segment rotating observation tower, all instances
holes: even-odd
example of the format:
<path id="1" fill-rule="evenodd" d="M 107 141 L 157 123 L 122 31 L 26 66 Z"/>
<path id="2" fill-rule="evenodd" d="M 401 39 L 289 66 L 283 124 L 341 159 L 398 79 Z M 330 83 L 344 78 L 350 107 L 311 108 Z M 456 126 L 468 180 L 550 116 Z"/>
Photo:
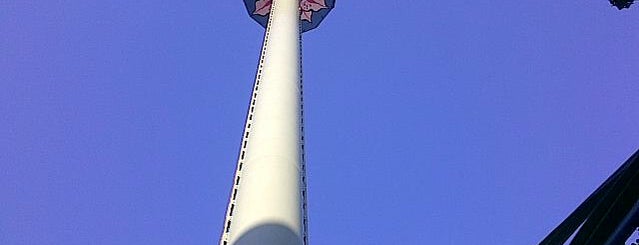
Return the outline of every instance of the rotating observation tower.
<path id="1" fill-rule="evenodd" d="M 301 33 L 317 28 L 334 6 L 334 0 L 243 0 L 247 10 L 252 18 L 265 28 L 264 39 L 253 89 L 250 100 L 235 173 L 230 194 L 219 245 L 297 245 L 308 244 L 306 186 L 304 153 L 303 100 L 301 62 Z"/>

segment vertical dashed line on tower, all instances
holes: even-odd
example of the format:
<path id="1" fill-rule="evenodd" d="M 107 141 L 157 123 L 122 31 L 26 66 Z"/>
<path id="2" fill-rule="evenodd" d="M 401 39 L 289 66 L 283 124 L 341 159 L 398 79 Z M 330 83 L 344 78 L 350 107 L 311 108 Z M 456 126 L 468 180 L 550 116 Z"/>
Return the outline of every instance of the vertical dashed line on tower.
<path id="1" fill-rule="evenodd" d="M 303 244 L 308 245 L 308 222 L 307 199 L 306 169 L 305 155 L 304 144 L 305 146 L 304 135 L 304 106 L 303 91 L 302 52 L 302 27 L 300 21 L 298 37 L 299 47 L 299 63 L 300 65 L 299 70 L 300 78 L 299 76 L 300 94 L 300 158 L 301 168 L 300 172 L 301 182 L 301 187 L 302 211 L 303 219 L 302 230 L 303 228 L 302 234 Z"/>
<path id="2" fill-rule="evenodd" d="M 235 173 L 233 181 L 233 187 L 230 195 L 223 229 L 223 233 L 221 237 L 220 245 L 229 245 L 229 236 L 232 226 L 233 211 L 236 205 L 236 201 L 241 182 L 242 169 L 245 163 L 245 156 L 247 149 L 248 142 L 250 138 L 250 131 L 254 115 L 253 115 L 258 97 L 258 90 L 262 77 L 262 73 L 266 57 L 271 27 L 271 23 L 270 16 L 275 16 L 276 6 L 275 1 L 271 6 L 271 10 L 268 23 L 265 34 L 257 72 L 256 71 L 256 76 L 249 106 L 245 123 L 245 127 L 242 136 L 242 141 Z"/>

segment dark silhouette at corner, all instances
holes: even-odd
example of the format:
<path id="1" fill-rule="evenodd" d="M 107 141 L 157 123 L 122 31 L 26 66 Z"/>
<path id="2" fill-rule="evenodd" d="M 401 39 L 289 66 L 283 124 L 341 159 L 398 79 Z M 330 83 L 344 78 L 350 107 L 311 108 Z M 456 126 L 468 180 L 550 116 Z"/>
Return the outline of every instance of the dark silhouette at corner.
<path id="1" fill-rule="evenodd" d="M 233 245 L 263 245 L 267 244 L 290 245 L 298 245 L 303 244 L 302 238 L 291 229 L 281 224 L 267 223 L 253 228 L 242 234 L 240 236 Z"/>
<path id="2" fill-rule="evenodd" d="M 548 245 L 565 244 L 569 238 L 574 237 L 569 245 L 610 245 L 625 244 L 625 242 L 639 226 L 639 149 L 580 205 L 542 241 L 539 245 Z"/>
<path id="3" fill-rule="evenodd" d="M 612 5 L 616 7 L 620 10 L 626 8 L 628 8 L 633 4 L 634 0 L 609 0 L 609 1 Z"/>

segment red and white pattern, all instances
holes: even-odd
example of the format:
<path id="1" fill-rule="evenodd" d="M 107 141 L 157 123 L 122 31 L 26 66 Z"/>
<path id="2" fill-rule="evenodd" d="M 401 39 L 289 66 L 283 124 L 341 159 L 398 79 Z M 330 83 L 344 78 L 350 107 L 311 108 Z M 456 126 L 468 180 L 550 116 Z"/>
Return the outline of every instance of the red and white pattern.
<path id="1" fill-rule="evenodd" d="M 322 9 L 328 8 L 326 5 L 325 0 L 300 0 L 300 16 L 301 20 L 305 20 L 311 22 L 312 22 L 312 13 L 319 11 Z M 272 0 L 256 0 L 254 14 L 265 16 L 269 14 L 272 3 Z"/>

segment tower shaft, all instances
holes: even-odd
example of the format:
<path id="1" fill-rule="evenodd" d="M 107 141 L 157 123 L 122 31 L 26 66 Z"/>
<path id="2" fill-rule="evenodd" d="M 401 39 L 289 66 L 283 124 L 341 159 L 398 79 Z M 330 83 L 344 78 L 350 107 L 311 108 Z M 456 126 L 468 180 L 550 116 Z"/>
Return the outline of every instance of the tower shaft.
<path id="1" fill-rule="evenodd" d="M 226 215 L 223 232 L 220 245 L 250 245 L 257 244 L 298 245 L 305 244 L 306 238 L 305 183 L 304 179 L 305 169 L 303 159 L 302 102 L 300 50 L 301 48 L 299 0 L 273 0 L 268 25 L 266 31 L 256 78 L 246 121 L 238 163 Z"/>

